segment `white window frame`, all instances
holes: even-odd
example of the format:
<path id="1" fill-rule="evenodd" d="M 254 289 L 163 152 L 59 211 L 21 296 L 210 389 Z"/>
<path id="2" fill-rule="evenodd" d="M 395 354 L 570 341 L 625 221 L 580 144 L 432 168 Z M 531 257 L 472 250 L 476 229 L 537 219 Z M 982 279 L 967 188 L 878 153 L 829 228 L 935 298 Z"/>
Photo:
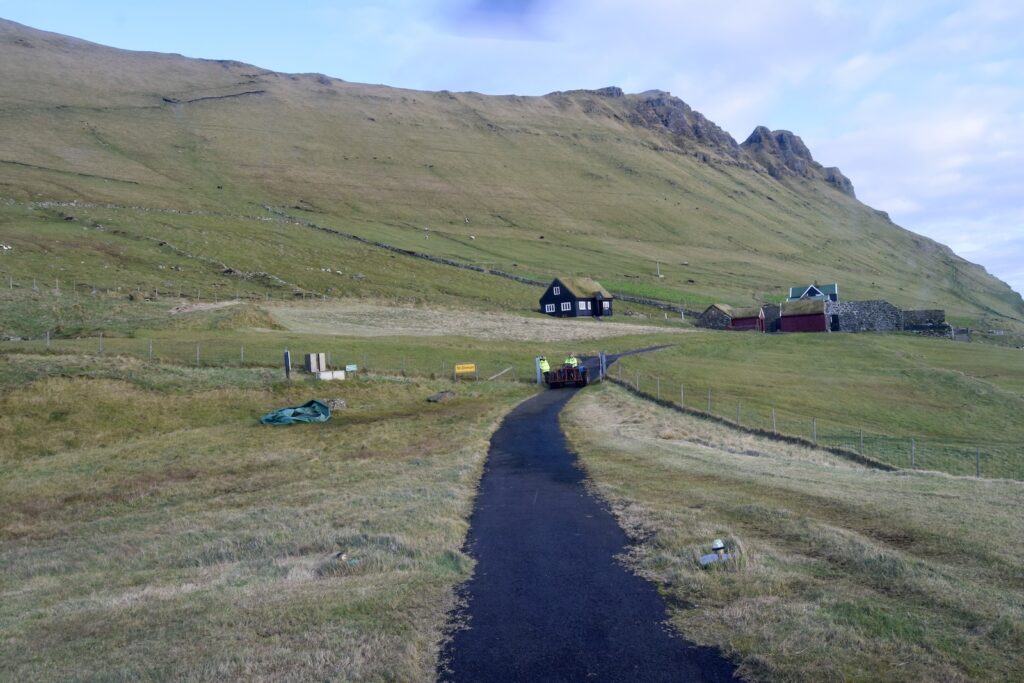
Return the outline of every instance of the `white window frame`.
<path id="1" fill-rule="evenodd" d="M 558 286 L 554 286 L 552 290 L 553 295 L 560 295 L 560 287 Z"/>
<path id="2" fill-rule="evenodd" d="M 607 310 L 610 309 L 610 302 L 608 301 L 603 301 L 603 309 Z"/>
<path id="3" fill-rule="evenodd" d="M 562 302 L 561 305 L 561 311 L 566 312 L 568 312 L 572 310 L 572 302 Z"/>
<path id="4" fill-rule="evenodd" d="M 579 301 L 578 304 L 578 308 L 581 312 L 586 310 L 586 302 L 584 301 Z"/>
<path id="5" fill-rule="evenodd" d="M 554 313 L 555 311 L 555 304 L 551 303 L 545 305 L 545 313 Z"/>

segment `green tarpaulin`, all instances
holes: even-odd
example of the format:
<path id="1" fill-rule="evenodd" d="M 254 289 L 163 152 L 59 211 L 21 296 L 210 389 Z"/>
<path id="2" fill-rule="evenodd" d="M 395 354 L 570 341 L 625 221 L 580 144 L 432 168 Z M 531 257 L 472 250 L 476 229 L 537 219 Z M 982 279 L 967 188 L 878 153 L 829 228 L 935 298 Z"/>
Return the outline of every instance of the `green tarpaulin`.
<path id="1" fill-rule="evenodd" d="M 282 408 L 271 412 L 261 417 L 259 421 L 263 424 L 280 425 L 288 425 L 300 422 L 325 422 L 331 417 L 331 411 L 328 405 L 318 400 L 312 400 L 300 406 Z"/>

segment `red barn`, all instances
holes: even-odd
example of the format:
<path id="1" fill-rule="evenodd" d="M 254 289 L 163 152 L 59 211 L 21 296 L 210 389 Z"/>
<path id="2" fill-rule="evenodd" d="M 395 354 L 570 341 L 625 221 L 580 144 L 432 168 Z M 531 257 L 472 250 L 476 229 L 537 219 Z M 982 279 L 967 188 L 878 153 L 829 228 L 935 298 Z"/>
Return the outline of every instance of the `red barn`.
<path id="1" fill-rule="evenodd" d="M 783 302 L 781 309 L 781 316 L 779 322 L 779 330 L 783 332 L 826 332 L 830 330 L 826 313 L 826 302 L 822 300 L 805 299 L 801 300 Z"/>
<path id="2" fill-rule="evenodd" d="M 731 312 L 731 320 L 729 325 L 726 329 L 734 331 L 764 331 L 761 306 L 751 308 L 734 308 Z"/>

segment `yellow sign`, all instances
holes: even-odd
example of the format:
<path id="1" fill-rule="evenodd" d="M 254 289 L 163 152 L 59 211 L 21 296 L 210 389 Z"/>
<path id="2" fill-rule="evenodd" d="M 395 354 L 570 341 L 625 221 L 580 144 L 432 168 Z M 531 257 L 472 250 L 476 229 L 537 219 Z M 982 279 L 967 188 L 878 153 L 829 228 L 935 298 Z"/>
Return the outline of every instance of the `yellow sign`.
<path id="1" fill-rule="evenodd" d="M 475 363 L 461 363 L 455 365 L 455 374 L 473 374 L 477 372 L 477 367 Z"/>

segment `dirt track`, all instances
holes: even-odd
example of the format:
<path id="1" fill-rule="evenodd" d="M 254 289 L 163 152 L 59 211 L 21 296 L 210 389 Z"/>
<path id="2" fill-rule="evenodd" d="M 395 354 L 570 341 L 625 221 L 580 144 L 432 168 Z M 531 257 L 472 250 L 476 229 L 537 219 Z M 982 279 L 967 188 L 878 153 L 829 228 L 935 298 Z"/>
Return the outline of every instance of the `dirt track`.
<path id="1" fill-rule="evenodd" d="M 597 339 L 620 335 L 684 332 L 683 329 L 617 322 L 533 317 L 455 309 L 432 309 L 365 303 L 338 303 L 313 306 L 275 306 L 269 309 L 274 318 L 287 329 L 297 332 L 367 337 L 380 336 L 463 336 L 479 339 L 550 342 Z"/>

